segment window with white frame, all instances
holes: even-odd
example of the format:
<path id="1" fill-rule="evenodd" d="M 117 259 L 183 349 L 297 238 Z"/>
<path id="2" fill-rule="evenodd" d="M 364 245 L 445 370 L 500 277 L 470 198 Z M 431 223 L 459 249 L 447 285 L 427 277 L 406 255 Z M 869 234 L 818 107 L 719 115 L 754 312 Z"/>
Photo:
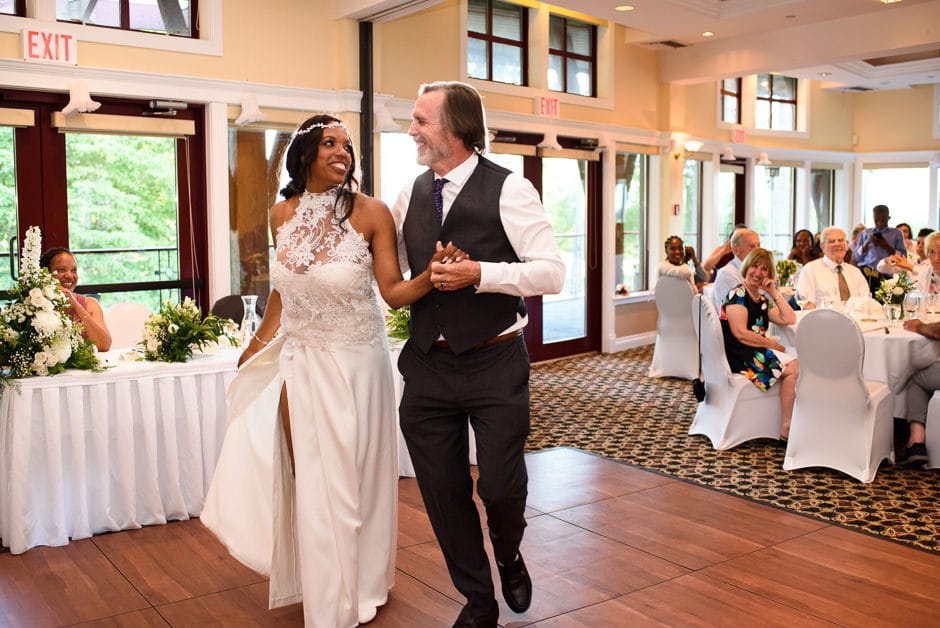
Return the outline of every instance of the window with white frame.
<path id="1" fill-rule="evenodd" d="M 497 0 L 468 0 L 467 62 L 467 77 L 516 85 L 527 85 L 527 47 L 528 43 L 527 10 L 523 7 Z"/>
<path id="2" fill-rule="evenodd" d="M 893 226 L 901 222 L 909 223 L 915 234 L 922 227 L 936 228 L 938 224 L 930 224 L 929 200 L 930 196 L 930 173 L 928 164 L 867 164 L 863 166 L 862 181 L 863 222 L 869 226 L 873 224 L 872 209 L 876 204 L 888 205 L 890 217 L 888 225 Z"/>
<path id="3" fill-rule="evenodd" d="M 26 15 L 26 0 L 0 0 L 0 14 L 7 15 L 21 16 L 22 17 Z"/>
<path id="4" fill-rule="evenodd" d="M 550 90 L 591 97 L 596 95 L 597 39 L 596 26 L 557 15 L 550 15 L 548 86 Z"/>
<path id="5" fill-rule="evenodd" d="M 681 206 L 682 228 L 681 236 L 685 244 L 693 246 L 699 260 L 703 258 L 701 229 L 702 197 L 702 181 L 703 163 L 698 160 L 687 158 L 684 163 L 683 174 L 683 202 Z"/>
<path id="6" fill-rule="evenodd" d="M 647 289 L 648 262 L 647 255 L 648 195 L 648 156 L 644 154 L 621 152 L 617 152 L 615 160 L 614 216 L 615 230 L 615 290 L 619 294 Z"/>
<path id="7" fill-rule="evenodd" d="M 794 229 L 795 207 L 795 167 L 757 166 L 755 170 L 757 196 L 753 218 L 748 225 L 760 235 L 762 248 L 787 256 L 792 248 L 792 240 Z"/>
<path id="8" fill-rule="evenodd" d="M 741 124 L 741 105 L 742 79 L 738 77 L 736 78 L 724 79 L 720 84 L 721 106 L 721 119 L 725 122 L 732 124 Z"/>
<path id="9" fill-rule="evenodd" d="M 761 74 L 757 78 L 755 112 L 755 127 L 760 129 L 791 130 L 796 130 L 797 98 L 797 79 L 773 74 Z"/>
<path id="10" fill-rule="evenodd" d="M 197 0 L 56 0 L 56 19 L 60 21 L 81 23 L 86 25 L 110 27 L 125 30 L 140 31 L 185 37 L 198 38 L 198 30 L 191 16 L 197 14 Z"/>

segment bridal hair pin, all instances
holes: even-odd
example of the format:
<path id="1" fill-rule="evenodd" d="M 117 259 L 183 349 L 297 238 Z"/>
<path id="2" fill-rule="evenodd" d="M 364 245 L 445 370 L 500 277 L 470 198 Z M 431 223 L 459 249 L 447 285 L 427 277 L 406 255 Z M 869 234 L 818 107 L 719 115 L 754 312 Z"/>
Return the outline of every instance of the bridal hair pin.
<path id="1" fill-rule="evenodd" d="M 335 120 L 327 123 L 318 123 L 312 124 L 305 128 L 295 132 L 295 137 L 304 135 L 316 129 L 336 128 L 340 127 L 349 132 L 348 128 L 343 121 Z"/>

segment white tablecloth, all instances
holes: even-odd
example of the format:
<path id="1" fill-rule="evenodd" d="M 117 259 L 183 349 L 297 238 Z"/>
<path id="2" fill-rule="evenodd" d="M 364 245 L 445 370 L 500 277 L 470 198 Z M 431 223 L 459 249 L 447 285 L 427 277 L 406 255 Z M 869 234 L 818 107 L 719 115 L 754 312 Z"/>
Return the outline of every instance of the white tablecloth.
<path id="1" fill-rule="evenodd" d="M 940 342 L 931 340 L 919 334 L 905 330 L 899 325 L 891 328 L 883 318 L 872 322 L 859 321 L 865 343 L 865 355 L 863 367 L 863 377 L 868 380 L 886 383 L 895 398 L 895 417 L 906 417 L 906 405 L 904 392 L 912 375 L 940 359 Z M 771 325 L 770 334 L 778 336 L 788 352 L 798 357 L 795 347 L 796 331 L 799 321 L 806 312 L 797 312 L 797 325 L 780 327 Z M 832 347 L 832 351 L 838 351 L 838 347 Z"/>
<path id="2" fill-rule="evenodd" d="M 6 388 L 0 404 L 0 538 L 16 554 L 38 545 L 57 546 L 101 532 L 128 529 L 198 515 L 215 466 L 226 425 L 225 390 L 234 376 L 238 350 L 228 350 L 216 354 L 198 355 L 186 363 L 119 362 L 106 372 L 69 371 L 58 375 L 18 380 L 18 390 Z M 115 362 L 113 353 L 102 355 Z"/>

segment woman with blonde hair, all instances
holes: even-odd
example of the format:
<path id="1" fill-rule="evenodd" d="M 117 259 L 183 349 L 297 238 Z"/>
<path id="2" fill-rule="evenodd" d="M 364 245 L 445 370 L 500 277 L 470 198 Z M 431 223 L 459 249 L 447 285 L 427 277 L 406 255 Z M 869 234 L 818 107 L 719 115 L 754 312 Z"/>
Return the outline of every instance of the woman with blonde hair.
<path id="1" fill-rule="evenodd" d="M 784 352 L 785 348 L 776 340 L 767 336 L 768 324 L 789 325 L 796 323 L 796 315 L 776 284 L 775 264 L 772 254 L 767 249 L 757 248 L 748 254 L 741 266 L 742 283 L 732 290 L 722 302 L 720 315 L 726 355 L 731 370 L 742 374 L 761 390 L 766 391 L 779 382 L 781 386 L 781 408 L 782 422 L 780 438 L 785 440 L 788 435 L 795 398 L 795 387 L 799 371 L 798 361 Z"/>

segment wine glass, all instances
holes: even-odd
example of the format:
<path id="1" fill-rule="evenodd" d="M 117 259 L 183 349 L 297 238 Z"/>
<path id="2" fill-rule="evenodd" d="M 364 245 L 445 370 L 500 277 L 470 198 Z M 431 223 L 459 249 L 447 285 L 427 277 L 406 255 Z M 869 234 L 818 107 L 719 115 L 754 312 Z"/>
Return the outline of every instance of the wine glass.
<path id="1" fill-rule="evenodd" d="M 926 298 L 926 306 L 931 316 L 935 316 L 939 304 L 940 306 L 940 293 L 929 293 Z"/>
<path id="2" fill-rule="evenodd" d="M 906 314 L 906 319 L 911 319 L 916 318 L 919 308 L 921 300 L 921 297 L 918 291 L 911 291 L 905 295 L 903 302 L 904 310 Z"/>

